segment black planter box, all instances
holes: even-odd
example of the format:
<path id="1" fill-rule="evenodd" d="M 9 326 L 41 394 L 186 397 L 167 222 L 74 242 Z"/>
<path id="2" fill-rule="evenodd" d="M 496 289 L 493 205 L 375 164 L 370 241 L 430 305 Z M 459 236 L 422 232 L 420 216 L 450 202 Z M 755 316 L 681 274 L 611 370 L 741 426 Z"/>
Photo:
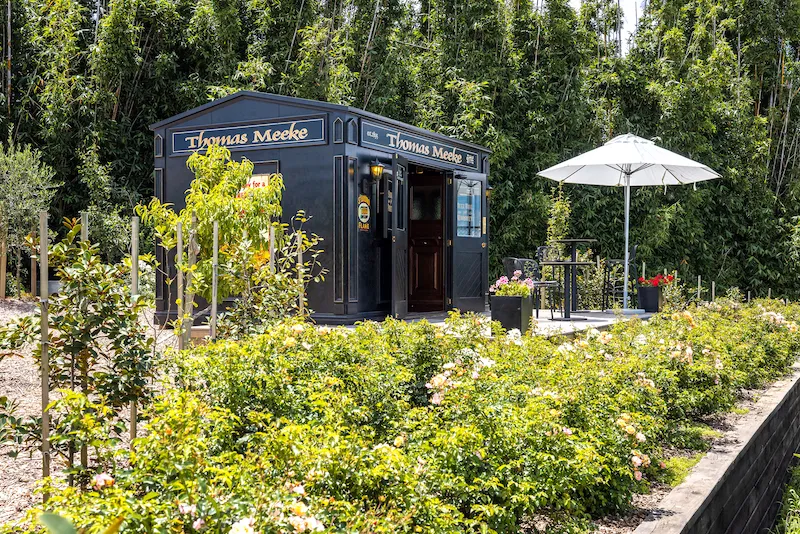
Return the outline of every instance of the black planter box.
<path id="1" fill-rule="evenodd" d="M 640 308 L 645 310 L 646 312 L 655 313 L 660 311 L 663 305 L 663 295 L 661 287 L 645 286 L 638 286 L 638 304 Z"/>
<path id="2" fill-rule="evenodd" d="M 533 309 L 533 297 L 503 296 L 492 295 L 490 303 L 491 311 L 491 320 L 500 322 L 506 330 L 517 329 L 524 333 L 530 328 Z"/>

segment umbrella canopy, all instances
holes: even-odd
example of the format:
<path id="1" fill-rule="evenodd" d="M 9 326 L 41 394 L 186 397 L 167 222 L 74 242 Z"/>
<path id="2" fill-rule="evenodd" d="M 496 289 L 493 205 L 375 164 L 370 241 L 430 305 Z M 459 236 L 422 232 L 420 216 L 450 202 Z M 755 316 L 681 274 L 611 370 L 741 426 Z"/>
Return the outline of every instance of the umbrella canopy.
<path id="1" fill-rule="evenodd" d="M 630 176 L 630 186 L 655 186 L 688 184 L 720 177 L 718 173 L 704 165 L 658 146 L 652 141 L 630 134 L 616 136 L 602 146 L 537 173 L 542 176 L 559 182 L 591 185 L 624 186 L 626 174 Z"/>
<path id="2" fill-rule="evenodd" d="M 721 177 L 718 173 L 704 165 L 660 147 L 653 142 L 631 134 L 623 134 L 612 139 L 600 147 L 539 172 L 541 176 L 563 183 L 615 186 L 625 186 L 625 221 L 624 226 L 625 248 L 623 304 L 623 311 L 628 311 L 629 242 L 630 186 L 660 186 L 689 184 Z"/>

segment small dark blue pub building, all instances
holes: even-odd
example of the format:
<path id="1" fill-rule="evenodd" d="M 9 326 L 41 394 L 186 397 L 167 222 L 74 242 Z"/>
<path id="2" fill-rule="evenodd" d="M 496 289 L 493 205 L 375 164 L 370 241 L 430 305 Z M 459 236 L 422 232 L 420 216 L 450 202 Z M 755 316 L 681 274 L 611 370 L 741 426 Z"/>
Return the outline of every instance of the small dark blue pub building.
<path id="1" fill-rule="evenodd" d="M 281 172 L 285 185 L 283 212 L 289 217 L 302 208 L 311 218 L 306 228 L 323 237 L 321 263 L 328 271 L 325 281 L 308 287 L 308 301 L 317 322 L 338 324 L 391 315 L 400 319 L 410 312 L 484 311 L 488 290 L 488 208 L 486 192 L 490 153 L 487 149 L 351 107 L 257 92 L 239 92 L 154 124 L 155 197 L 182 209 L 185 193 L 193 177 L 186 164 L 187 156 L 212 142 L 228 147 L 234 159 L 248 158 L 254 165 L 254 175 Z M 157 278 L 157 315 L 164 320 L 169 309 L 164 277 Z"/>

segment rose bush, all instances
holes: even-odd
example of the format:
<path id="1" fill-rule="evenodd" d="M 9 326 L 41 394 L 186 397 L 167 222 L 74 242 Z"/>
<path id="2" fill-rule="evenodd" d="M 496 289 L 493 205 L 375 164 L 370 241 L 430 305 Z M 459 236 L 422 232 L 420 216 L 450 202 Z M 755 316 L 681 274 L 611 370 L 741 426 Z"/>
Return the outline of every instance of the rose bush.
<path id="1" fill-rule="evenodd" d="M 635 492 L 647 491 L 648 481 L 662 477 L 666 448 L 687 446 L 685 428 L 701 417 L 731 409 L 743 389 L 759 386 L 786 372 L 798 355 L 800 307 L 765 300 L 748 305 L 729 301 L 619 324 L 602 333 L 592 329 L 572 339 L 524 336 L 472 315 L 451 315 L 444 329 L 424 322 L 361 323 L 354 330 L 322 328 L 287 319 L 264 334 L 239 341 L 223 341 L 185 351 L 171 361 L 174 386 L 150 411 L 147 436 L 136 441 L 133 452 L 120 451 L 111 463 L 103 464 L 101 483 L 86 491 L 49 485 L 48 511 L 57 512 L 88 532 L 99 532 L 122 516 L 122 532 L 517 532 L 536 521 L 562 531 L 580 531 L 589 517 L 626 510 Z M 26 521 L 4 527 L 4 532 L 32 532 L 37 510 L 30 510 Z"/>

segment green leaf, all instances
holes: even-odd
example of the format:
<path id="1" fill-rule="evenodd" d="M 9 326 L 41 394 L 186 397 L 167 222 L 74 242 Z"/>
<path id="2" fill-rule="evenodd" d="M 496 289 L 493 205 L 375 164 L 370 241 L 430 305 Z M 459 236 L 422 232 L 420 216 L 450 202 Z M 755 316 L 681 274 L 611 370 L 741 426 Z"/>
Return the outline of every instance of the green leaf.
<path id="1" fill-rule="evenodd" d="M 48 513 L 44 513 L 39 516 L 39 522 L 43 524 L 51 534 L 77 534 L 76 530 L 68 520 L 56 514 Z"/>

